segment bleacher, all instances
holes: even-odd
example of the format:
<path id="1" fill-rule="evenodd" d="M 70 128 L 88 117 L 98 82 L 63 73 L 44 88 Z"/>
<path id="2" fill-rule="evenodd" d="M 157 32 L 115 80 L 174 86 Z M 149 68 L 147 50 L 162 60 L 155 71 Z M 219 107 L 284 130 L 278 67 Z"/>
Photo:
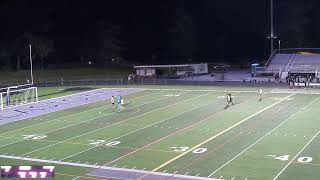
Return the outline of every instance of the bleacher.
<path id="1" fill-rule="evenodd" d="M 316 54 L 295 54 L 291 65 L 289 66 L 289 70 L 290 72 L 299 73 L 299 72 L 304 73 L 313 73 L 317 71 L 320 67 L 320 55 Z"/>
<path id="2" fill-rule="evenodd" d="M 320 70 L 320 54 L 277 54 L 273 56 L 266 68 L 266 71 L 269 72 L 275 73 L 280 72 L 301 73 L 314 73 L 319 70 Z"/>
<path id="3" fill-rule="evenodd" d="M 285 69 L 288 64 L 289 64 L 292 58 L 292 54 L 276 54 L 271 60 L 268 66 L 266 67 L 266 71 L 270 72 L 274 72 L 274 73 L 278 72 L 283 69 Z"/>

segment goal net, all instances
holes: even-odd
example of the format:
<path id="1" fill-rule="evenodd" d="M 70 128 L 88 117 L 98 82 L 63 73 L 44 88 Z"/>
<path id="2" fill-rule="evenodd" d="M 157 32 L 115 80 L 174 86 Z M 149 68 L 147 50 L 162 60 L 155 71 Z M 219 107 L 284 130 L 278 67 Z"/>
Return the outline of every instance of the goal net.
<path id="1" fill-rule="evenodd" d="M 7 108 L 16 106 L 24 104 L 33 103 L 38 102 L 38 96 L 37 87 L 20 88 L 17 86 L 12 86 L 14 87 L 10 87 L 1 89 L 0 96 L 0 106 L 1 110 L 3 110 Z"/>

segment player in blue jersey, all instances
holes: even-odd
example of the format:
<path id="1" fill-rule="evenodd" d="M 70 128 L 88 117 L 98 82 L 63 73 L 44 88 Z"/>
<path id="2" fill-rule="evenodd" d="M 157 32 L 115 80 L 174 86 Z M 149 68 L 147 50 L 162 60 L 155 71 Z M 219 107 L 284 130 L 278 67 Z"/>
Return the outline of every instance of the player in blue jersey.
<path id="1" fill-rule="evenodd" d="M 119 95 L 117 99 L 118 107 L 118 109 L 122 110 L 123 108 L 121 103 L 122 99 L 122 96 Z"/>

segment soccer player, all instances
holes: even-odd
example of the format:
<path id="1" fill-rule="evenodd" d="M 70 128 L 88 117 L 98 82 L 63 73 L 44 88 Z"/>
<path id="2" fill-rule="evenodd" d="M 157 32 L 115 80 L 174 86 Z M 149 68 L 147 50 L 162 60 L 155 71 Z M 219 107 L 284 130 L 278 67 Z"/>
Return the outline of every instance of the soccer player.
<path id="1" fill-rule="evenodd" d="M 124 100 L 122 96 L 120 96 L 121 98 L 121 106 L 123 110 L 124 108 Z"/>
<path id="2" fill-rule="evenodd" d="M 259 101 L 262 101 L 262 96 L 263 92 L 262 88 L 260 88 L 259 93 L 260 98 Z"/>
<path id="3" fill-rule="evenodd" d="M 233 99 L 230 93 L 227 95 L 227 103 L 228 107 L 230 104 L 230 102 L 233 106 L 234 104 L 232 100 Z"/>
<path id="4" fill-rule="evenodd" d="M 122 97 L 120 96 L 118 96 L 117 101 L 118 105 L 118 109 L 122 110 L 123 109 L 121 103 L 121 101 Z"/>
<path id="5" fill-rule="evenodd" d="M 114 96 L 111 96 L 111 101 L 112 107 L 114 110 L 115 106 L 115 101 Z"/>
<path id="6" fill-rule="evenodd" d="M 124 100 L 122 96 L 121 97 L 121 103 L 122 107 L 124 104 Z"/>

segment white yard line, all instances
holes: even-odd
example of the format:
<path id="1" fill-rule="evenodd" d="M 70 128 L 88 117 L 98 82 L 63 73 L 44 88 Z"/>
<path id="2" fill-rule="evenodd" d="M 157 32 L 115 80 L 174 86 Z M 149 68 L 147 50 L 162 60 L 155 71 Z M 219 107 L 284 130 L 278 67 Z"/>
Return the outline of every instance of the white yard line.
<path id="1" fill-rule="evenodd" d="M 105 108 L 106 106 L 110 106 L 109 102 L 108 105 L 100 106 L 95 108 L 89 109 L 81 112 L 70 114 L 72 115 L 64 116 L 59 118 L 55 118 L 51 120 L 42 122 L 40 123 L 35 124 L 23 127 L 24 128 L 13 129 L 15 130 L 4 132 L 5 133 L 0 133 L 0 135 L 6 134 L 14 132 L 28 128 L 43 124 L 55 121 L 62 119 L 68 118 L 73 116 L 89 112 L 94 110 Z M 142 96 L 141 96 L 134 98 L 131 99 L 139 99 L 139 98 L 147 96 L 148 95 L 144 95 Z M 77 106 L 78 107 L 85 105 L 89 105 L 87 104 L 82 104 L 84 105 Z M 63 96 L 59 98 L 62 98 L 63 97 L 63 98 L 67 96 Z M 137 92 L 133 92 L 131 93 L 135 93 Z M 77 108 L 75 107 L 73 107 L 73 108 Z M 139 92 L 141 91 L 136 91 Z M 51 98 L 54 99 L 56 98 Z M 63 110 L 58 110 L 61 111 Z M 49 112 L 52 113 L 54 112 Z M 66 110 L 65 108 L 64 110 Z M 39 116 L 41 116 L 40 114 Z"/>
<path id="2" fill-rule="evenodd" d="M 259 93 L 259 88 L 252 87 L 253 89 L 257 89 L 256 91 L 254 90 L 233 90 L 227 89 L 223 90 L 207 89 L 177 89 L 179 88 L 175 89 L 165 88 L 164 89 L 158 88 L 145 88 L 145 90 L 152 90 L 156 91 L 161 90 L 178 90 L 194 92 L 204 91 L 221 92 L 229 92 L 236 93 L 234 92 L 243 93 Z M 320 94 L 320 90 L 319 92 L 310 92 L 302 90 L 295 91 L 293 90 L 283 89 L 283 92 L 282 89 L 279 89 L 279 91 L 275 91 L 270 89 L 270 91 L 269 92 L 269 88 L 267 92 L 264 92 L 264 94 L 297 94 L 314 95 L 318 95 Z"/>
<path id="3" fill-rule="evenodd" d="M 209 175 L 208 177 L 210 177 L 223 168 L 237 158 L 248 150 L 254 146 L 262 140 L 269 135 L 274 131 L 280 127 L 295 116 L 300 112 L 305 109 L 311 105 L 320 98 L 320 96 L 309 103 L 305 106 L 301 108 L 292 115 L 285 120 L 277 126 L 271 130 L 263 136 L 249 146 L 238 154 L 224 164 Z"/>
<path id="4" fill-rule="evenodd" d="M 272 179 L 275 180 L 289 167 L 289 166 L 301 153 L 305 150 L 316 137 L 320 134 L 320 130 L 315 134 L 317 135 L 314 135 L 302 149 L 294 156 L 294 159 L 293 157 L 286 166 Z"/>
<path id="5" fill-rule="evenodd" d="M 105 114 L 105 115 L 93 118 L 83 121 L 81 121 L 77 123 L 67 126 L 49 131 L 45 133 L 40 134 L 38 135 L 43 135 L 57 131 L 63 129 L 73 126 L 83 123 L 87 122 L 100 118 L 116 113 L 118 112 L 113 112 L 111 113 Z M 151 103 L 161 100 L 169 98 L 167 97 L 163 98 L 162 98 L 151 101 L 145 103 L 130 107 L 131 108 L 127 108 L 127 109 L 131 109 L 135 107 L 137 107 Z M 2 147 L 16 143 L 26 140 L 27 139 L 22 139 L 14 142 L 8 143 L 10 144 L 5 144 L 1 146 L 0 147 Z M 119 121 L 121 122 L 115 123 L 117 124 L 122 122 L 124 121 Z M 135 115 L 134 117 L 136 117 Z"/>
<path id="6" fill-rule="evenodd" d="M 183 153 L 175 157 L 159 166 L 152 170 L 152 171 L 156 171 L 167 165 L 180 158 L 184 156 L 189 153 L 198 148 L 204 144 L 218 137 L 228 131 L 248 120 L 257 115 L 278 104 L 281 102 L 294 95 L 295 94 L 290 94 L 290 95 L 278 101 L 263 109 L 251 115 L 235 124 L 231 126 L 217 134 L 206 140 L 200 143 L 192 148 L 191 148 Z"/>
<path id="7" fill-rule="evenodd" d="M 152 88 L 148 89 L 144 89 L 146 90 L 157 91 L 161 90 L 170 91 L 178 90 L 192 92 L 227 92 L 242 93 L 259 93 L 259 91 L 257 87 L 257 91 L 244 91 L 246 90 L 240 91 L 242 90 L 238 91 L 226 90 L 222 90 L 206 89 L 208 90 L 204 89 L 177 89 L 179 88 L 175 89 L 169 89 L 171 88 L 163 89 Z"/>
<path id="8" fill-rule="evenodd" d="M 198 106 L 189 110 L 185 111 L 173 116 L 166 118 L 162 120 L 146 126 L 131 132 L 122 135 L 118 137 L 113 139 L 106 142 L 107 143 L 114 141 L 123 137 L 125 137 L 134 133 L 138 132 L 147 128 L 163 122 L 176 117 L 186 113 L 194 110 L 199 108 L 203 106 L 207 106 L 209 104 L 207 104 L 199 106 Z M 64 160 L 75 156 L 88 151 L 100 146 L 104 146 L 104 144 L 102 145 L 98 145 L 93 147 L 79 152 L 71 155 L 60 160 Z M 183 101 L 184 103 L 191 100 L 195 98 L 198 98 L 204 95 L 206 95 L 210 93 L 206 93 L 192 98 L 191 98 L 185 101 Z M 208 103 L 210 104 L 212 103 Z"/>
<path id="9" fill-rule="evenodd" d="M 151 113 L 149 112 L 154 112 L 174 105 L 183 103 L 188 101 L 202 96 L 207 94 L 209 93 L 205 93 L 198 96 L 193 97 L 179 102 L 158 108 L 151 111 L 146 112 L 142 114 L 136 115 L 138 116 L 133 116 L 124 120 L 120 121 L 116 123 L 114 123 L 105 127 L 100 128 L 90 131 L 86 133 L 75 136 L 64 140 L 38 149 L 22 154 L 21 156 L 26 156 L 24 155 L 30 154 L 37 151 L 41 150 L 57 145 L 73 139 L 77 138 L 93 133 L 103 129 L 108 128 L 115 125 L 122 123 L 134 118 L 143 116 L 143 115 Z M 92 147 L 95 148 L 96 146 Z M 63 158 L 66 159 L 68 158 Z"/>
<path id="10" fill-rule="evenodd" d="M 186 130 L 194 127 L 197 126 L 202 123 L 206 121 L 223 113 L 228 110 L 222 110 L 224 111 L 217 112 L 210 116 L 200 120 L 198 122 L 190 124 L 190 125 L 179 130 L 177 127 L 177 131 L 174 132 L 168 135 L 150 143 L 142 147 L 128 153 L 120 157 L 109 162 L 103 165 L 106 166 L 126 157 L 143 149 L 145 149 L 150 146 L 161 141 L 170 137 L 177 134 L 178 133 L 180 133 Z M 255 96 L 254 98 L 252 98 L 240 103 L 240 104 L 248 102 L 256 98 Z M 141 179 L 140 177 L 139 179 Z"/>

